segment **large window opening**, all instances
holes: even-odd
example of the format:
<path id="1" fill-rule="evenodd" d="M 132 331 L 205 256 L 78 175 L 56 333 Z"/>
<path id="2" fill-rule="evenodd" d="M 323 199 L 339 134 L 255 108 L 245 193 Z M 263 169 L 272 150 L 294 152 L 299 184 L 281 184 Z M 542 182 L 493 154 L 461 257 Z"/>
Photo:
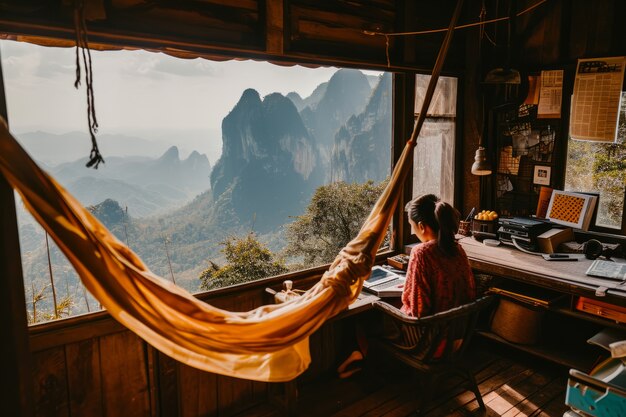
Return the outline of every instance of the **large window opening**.
<path id="1" fill-rule="evenodd" d="M 120 240 L 128 245 L 158 275 L 192 292 L 211 289 L 327 264 L 358 231 L 390 175 L 392 91 L 390 73 L 333 68 L 282 67 L 263 62 L 187 60 L 141 51 L 92 52 L 96 111 L 100 127 L 97 137 L 105 163 L 95 170 L 84 167 L 90 151 L 84 90 L 74 90 L 74 49 L 48 48 L 9 41 L 0 41 L 11 130 L 32 157 L 98 217 Z M 27 212 L 18 197 L 17 204 L 26 300 L 30 324 L 95 311 L 100 305 L 84 289 L 76 273 L 47 234 Z"/>
<path id="2" fill-rule="evenodd" d="M 614 143 L 598 143 L 569 139 L 565 179 L 565 190 L 592 193 L 599 195 L 596 218 L 591 227 L 600 230 L 625 234 L 626 226 L 623 222 L 626 199 L 626 92 L 622 92 L 621 104 L 616 139 Z"/>

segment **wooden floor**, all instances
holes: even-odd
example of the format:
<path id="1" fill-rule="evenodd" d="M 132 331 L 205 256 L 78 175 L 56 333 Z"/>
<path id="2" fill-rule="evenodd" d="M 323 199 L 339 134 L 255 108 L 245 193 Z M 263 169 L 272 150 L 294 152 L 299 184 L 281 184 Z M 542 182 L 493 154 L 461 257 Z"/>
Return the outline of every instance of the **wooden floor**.
<path id="1" fill-rule="evenodd" d="M 541 360 L 494 344 L 475 339 L 466 357 L 468 367 L 473 370 L 487 409 L 480 410 L 473 394 L 459 387 L 460 380 L 455 378 L 448 379 L 431 400 L 426 413 L 426 417 L 445 416 L 506 416 L 561 417 L 567 409 L 564 403 L 568 369 Z M 415 392 L 410 389 L 415 376 L 411 371 L 389 362 L 382 367 L 370 365 L 347 380 L 331 377 L 326 380 L 299 387 L 299 396 L 296 415 L 306 417 L 331 416 L 338 417 L 377 416 L 403 417 L 413 415 Z M 257 407 L 239 415 L 243 417 L 271 417 L 283 415 L 275 406 L 266 405 Z"/>

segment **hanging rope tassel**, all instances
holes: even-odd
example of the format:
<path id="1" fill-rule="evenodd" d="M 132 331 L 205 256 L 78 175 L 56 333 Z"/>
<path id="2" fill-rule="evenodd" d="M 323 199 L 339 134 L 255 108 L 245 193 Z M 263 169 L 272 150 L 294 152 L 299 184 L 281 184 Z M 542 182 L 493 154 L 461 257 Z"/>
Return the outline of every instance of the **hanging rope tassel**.
<path id="1" fill-rule="evenodd" d="M 92 144 L 89 159 L 85 167 L 92 167 L 97 170 L 99 164 L 105 162 L 99 150 L 95 134 L 98 132 L 98 125 L 95 108 L 95 101 L 93 87 L 93 78 L 92 61 L 88 42 L 87 31 L 84 14 L 84 4 L 83 0 L 76 0 L 74 4 L 74 19 L 76 38 L 76 79 L 74 85 L 77 90 L 81 83 L 81 57 L 85 72 L 85 77 L 87 100 L 87 105 L 88 127 Z"/>

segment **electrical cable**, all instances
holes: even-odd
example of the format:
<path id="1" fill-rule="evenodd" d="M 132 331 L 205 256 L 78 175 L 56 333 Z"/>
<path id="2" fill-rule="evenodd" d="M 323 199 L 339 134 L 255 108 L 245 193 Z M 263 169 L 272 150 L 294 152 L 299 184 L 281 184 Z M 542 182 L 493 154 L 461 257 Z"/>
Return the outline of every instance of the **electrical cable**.
<path id="1" fill-rule="evenodd" d="M 437 29 L 408 32 L 383 32 L 363 30 L 363 33 L 367 35 L 396 36 L 422 35 L 427 34 L 446 32 L 449 28 L 440 28 L 442 29 Z M 476 26 L 483 26 L 487 24 L 500 22 L 501 21 L 509 20 L 510 16 L 506 16 L 488 20 L 465 24 L 463 25 L 455 26 L 455 30 L 468 28 Z M 548 0 L 541 0 L 535 4 L 516 14 L 518 17 L 531 11 L 546 2 Z"/>

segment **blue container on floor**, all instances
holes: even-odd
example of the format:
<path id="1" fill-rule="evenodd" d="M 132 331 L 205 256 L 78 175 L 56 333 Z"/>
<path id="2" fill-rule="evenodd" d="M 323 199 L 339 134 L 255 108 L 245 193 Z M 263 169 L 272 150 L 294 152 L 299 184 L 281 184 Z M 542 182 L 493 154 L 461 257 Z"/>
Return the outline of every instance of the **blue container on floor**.
<path id="1" fill-rule="evenodd" d="M 626 416 L 626 369 L 622 360 L 611 358 L 600 364 L 589 374 L 571 369 L 566 392 L 566 405 L 570 406 L 573 410 L 585 416 L 610 417 L 621 417 Z"/>

